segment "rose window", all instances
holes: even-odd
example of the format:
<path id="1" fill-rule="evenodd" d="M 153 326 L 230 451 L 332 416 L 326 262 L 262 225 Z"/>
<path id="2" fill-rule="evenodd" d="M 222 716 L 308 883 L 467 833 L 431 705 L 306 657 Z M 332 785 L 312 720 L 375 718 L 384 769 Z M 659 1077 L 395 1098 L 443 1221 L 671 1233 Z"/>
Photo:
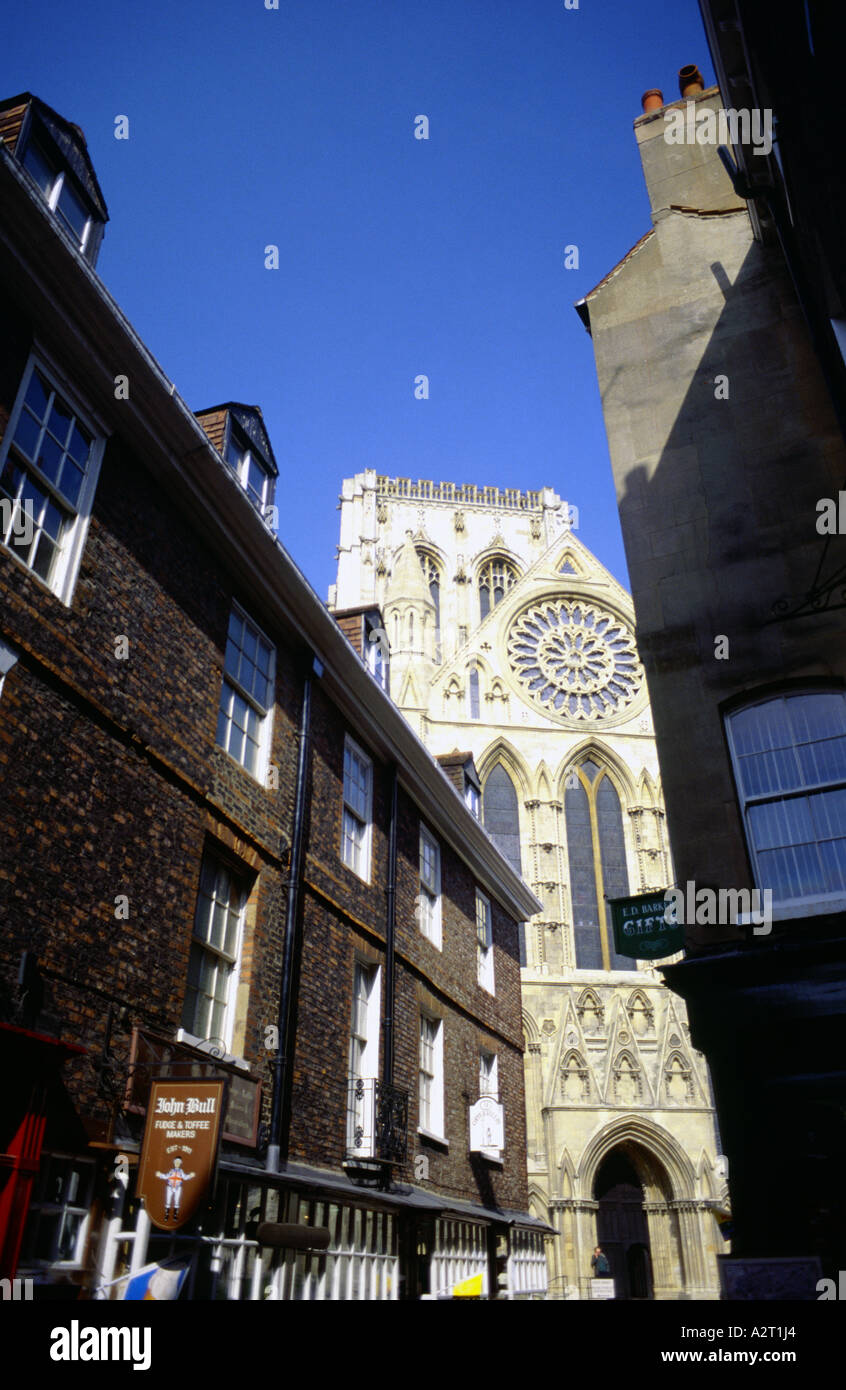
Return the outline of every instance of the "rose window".
<path id="1" fill-rule="evenodd" d="M 520 615 L 512 626 L 508 640 L 508 652 L 512 670 L 526 694 L 545 711 L 572 720 L 596 720 L 624 713 L 640 692 L 642 676 L 632 634 L 625 622 L 590 604 L 557 599 L 539 603 Z"/>

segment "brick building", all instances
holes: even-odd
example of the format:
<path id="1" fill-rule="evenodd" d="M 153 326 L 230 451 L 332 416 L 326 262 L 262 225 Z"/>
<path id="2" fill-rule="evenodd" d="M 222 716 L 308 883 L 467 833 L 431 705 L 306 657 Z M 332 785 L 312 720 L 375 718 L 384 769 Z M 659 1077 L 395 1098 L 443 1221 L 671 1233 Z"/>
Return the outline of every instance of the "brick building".
<path id="1" fill-rule="evenodd" d="M 0 762 L 4 792 L 0 806 L 0 1040 L 7 1082 L 0 1112 L 0 1278 L 33 1277 L 43 1297 L 114 1297 L 124 1277 L 185 1255 L 189 1298 L 414 1298 L 448 1292 L 460 1282 L 489 1295 L 506 1263 L 511 1296 L 544 1289 L 543 1226 L 527 1214 L 518 927 L 539 905 L 387 696 L 387 645 L 369 641 L 379 613 L 336 623 L 273 534 L 275 461 L 259 408 L 232 402 L 192 415 L 93 270 L 107 212 L 81 131 L 28 93 L 0 105 L 0 238 L 3 250 L 0 369 Z M 224 1078 L 227 1088 L 216 1187 L 180 1231 L 160 1229 L 135 1189 L 150 1084 L 159 1077 Z M 299 1251 L 279 1230 L 299 1226 Z"/>

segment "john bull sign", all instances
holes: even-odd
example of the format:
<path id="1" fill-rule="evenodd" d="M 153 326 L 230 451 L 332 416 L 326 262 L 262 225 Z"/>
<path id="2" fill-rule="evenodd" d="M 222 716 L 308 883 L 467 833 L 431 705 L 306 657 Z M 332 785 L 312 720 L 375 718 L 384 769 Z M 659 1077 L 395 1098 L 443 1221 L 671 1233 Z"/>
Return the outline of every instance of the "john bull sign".
<path id="1" fill-rule="evenodd" d="M 190 1220 L 199 1207 L 214 1177 L 226 1083 L 222 1081 L 190 1080 L 155 1080 L 151 1085 L 139 1171 L 138 1192 L 144 1197 L 147 1213 L 153 1225 L 163 1230 L 176 1230 Z"/>
<path id="2" fill-rule="evenodd" d="M 658 959 L 670 956 L 684 948 L 684 929 L 667 911 L 667 904 L 664 892 L 660 891 L 654 894 L 607 900 L 612 917 L 616 953 L 635 959 Z"/>

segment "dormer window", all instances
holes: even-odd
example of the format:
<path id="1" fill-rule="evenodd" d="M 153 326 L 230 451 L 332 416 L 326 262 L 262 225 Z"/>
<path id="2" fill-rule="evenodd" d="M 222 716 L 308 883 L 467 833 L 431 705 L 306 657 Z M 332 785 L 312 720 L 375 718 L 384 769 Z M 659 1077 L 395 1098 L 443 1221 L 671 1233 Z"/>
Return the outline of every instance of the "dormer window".
<path id="1" fill-rule="evenodd" d="M 364 620 L 365 650 L 365 662 L 372 675 L 384 691 L 389 691 L 389 649 L 387 635 L 381 623 L 381 615 L 377 609 L 365 615 Z"/>
<path id="2" fill-rule="evenodd" d="M 93 262 L 100 237 L 102 225 L 70 172 L 37 141 L 30 139 L 23 157 L 23 164 L 34 180 L 63 228 L 89 260 Z"/>
<path id="3" fill-rule="evenodd" d="M 270 530 L 277 531 L 277 512 L 274 503 L 275 481 L 278 475 L 278 469 L 264 423 L 260 408 L 238 402 L 228 402 L 196 412 L 196 418 L 215 449 L 235 475 L 241 487 Z"/>
<path id="4" fill-rule="evenodd" d="M 451 753 L 437 755 L 437 760 L 470 811 L 477 819 L 481 820 L 481 788 L 472 753 L 455 750 Z"/>
<path id="5" fill-rule="evenodd" d="M 31 199 L 36 202 L 39 194 L 45 201 L 56 222 L 90 264 L 95 265 L 108 218 L 108 211 L 87 148 L 83 131 L 29 91 L 0 101 L 0 126 L 5 152 L 12 156 L 26 173 Z"/>
<path id="6" fill-rule="evenodd" d="M 264 514 L 265 508 L 272 500 L 272 478 L 265 463 L 234 424 L 230 421 L 229 434 L 224 453 L 224 458 L 236 474 L 242 486 L 258 510 Z"/>

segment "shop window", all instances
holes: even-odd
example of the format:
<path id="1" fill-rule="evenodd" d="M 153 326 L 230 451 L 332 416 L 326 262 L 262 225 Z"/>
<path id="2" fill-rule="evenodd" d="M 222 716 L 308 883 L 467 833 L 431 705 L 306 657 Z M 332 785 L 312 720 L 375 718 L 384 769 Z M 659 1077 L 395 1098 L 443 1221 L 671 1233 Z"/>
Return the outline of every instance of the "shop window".
<path id="1" fill-rule="evenodd" d="M 28 1213 L 21 1258 L 21 1267 L 54 1266 L 80 1267 L 84 1259 L 95 1170 L 93 1162 L 84 1159 L 42 1154 L 41 1163 Z"/>

